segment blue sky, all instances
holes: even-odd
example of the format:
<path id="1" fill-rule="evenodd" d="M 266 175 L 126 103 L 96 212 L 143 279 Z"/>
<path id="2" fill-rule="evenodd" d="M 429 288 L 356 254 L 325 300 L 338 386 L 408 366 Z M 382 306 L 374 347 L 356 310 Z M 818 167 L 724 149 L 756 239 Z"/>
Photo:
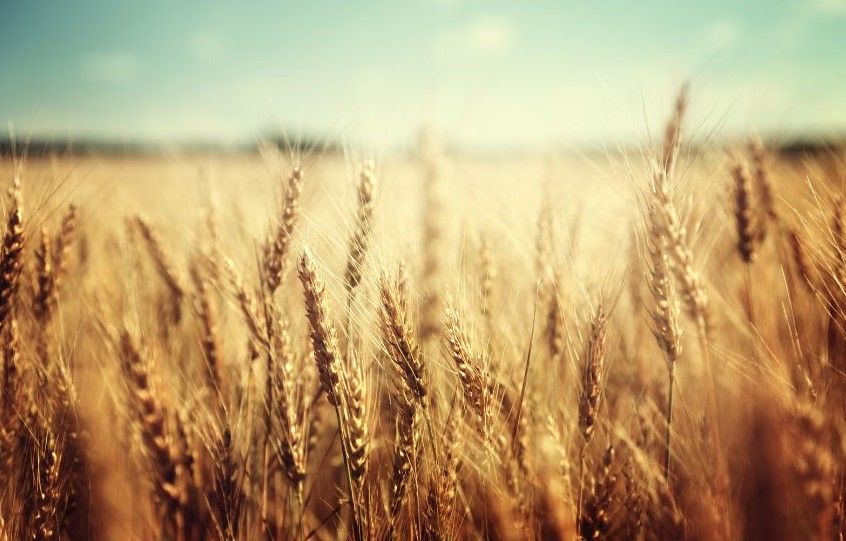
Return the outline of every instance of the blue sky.
<path id="1" fill-rule="evenodd" d="M 0 28 L 0 117 L 20 135 L 52 135 L 171 141 L 189 139 L 240 142 L 278 128 L 339 135 L 351 143 L 402 144 L 423 124 L 432 124 L 462 145 L 485 147 L 621 142 L 642 138 L 647 126 L 662 120 L 675 87 L 684 79 L 691 80 L 694 103 L 692 123 L 696 133 L 730 135 L 752 130 L 784 136 L 846 130 L 846 0 L 695 2 L 656 0 L 609 2 L 458 0 L 379 1 L 225 2 L 87 0 L 55 2 L 4 0 Z"/>

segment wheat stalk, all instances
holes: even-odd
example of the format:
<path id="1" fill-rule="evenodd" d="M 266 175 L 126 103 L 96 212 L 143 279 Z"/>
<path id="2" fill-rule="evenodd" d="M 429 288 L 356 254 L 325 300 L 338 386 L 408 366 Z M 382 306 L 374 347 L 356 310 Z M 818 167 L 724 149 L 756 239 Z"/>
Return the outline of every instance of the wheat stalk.
<path id="1" fill-rule="evenodd" d="M 48 541 L 56 539 L 60 536 L 61 517 L 59 515 L 59 507 L 61 495 L 61 481 L 59 473 L 61 458 L 58 452 L 55 438 L 48 428 L 42 428 L 37 432 L 45 434 L 41 437 L 32 442 L 36 446 L 35 453 L 36 463 L 32 465 L 33 473 L 33 490 L 34 500 L 28 503 L 27 513 L 30 517 L 31 525 L 29 531 L 28 538 L 37 541 Z"/>
<path id="2" fill-rule="evenodd" d="M 54 270 L 55 280 L 55 287 L 58 291 L 67 273 L 70 256 L 70 249 L 77 234 L 78 228 L 79 214 L 78 209 L 74 204 L 70 204 L 61 219 L 58 233 L 55 238 L 52 253 L 53 258 L 52 265 Z"/>
<path id="3" fill-rule="evenodd" d="M 9 191 L 9 197 L 11 205 L 8 211 L 6 227 L 3 239 L 2 252 L 0 252 L 0 330 L 5 327 L 13 309 L 19 285 L 19 280 L 22 268 L 22 259 L 21 255 L 25 240 L 23 228 L 21 184 L 20 177 L 16 175 L 13 180 L 12 186 Z"/>
<path id="4" fill-rule="evenodd" d="M 285 262 L 299 214 L 299 201 L 302 189 L 302 168 L 297 164 L 292 170 L 289 177 L 281 217 L 277 226 L 275 235 L 265 248 L 264 273 L 265 284 L 268 294 L 272 296 L 282 283 L 285 267 Z"/>
<path id="5" fill-rule="evenodd" d="M 647 226 L 648 280 L 653 302 L 650 312 L 653 335 L 664 355 L 668 370 L 668 400 L 665 414 L 667 429 L 665 440 L 666 453 L 664 463 L 665 477 L 669 478 L 671 452 L 671 445 L 673 402 L 675 383 L 675 366 L 681 354 L 681 330 L 678 324 L 678 306 L 671 280 L 668 251 L 668 240 L 658 212 L 652 207 L 648 207 L 646 219 Z"/>
<path id="6" fill-rule="evenodd" d="M 307 316 L 310 326 L 310 336 L 322 389 L 331 405 L 338 405 L 341 358 L 335 328 L 329 316 L 324 293 L 325 287 L 320 277 L 310 252 L 306 248 L 301 255 L 298 270 L 299 276 L 303 286 Z"/>
<path id="7" fill-rule="evenodd" d="M 260 343 L 264 348 L 269 348 L 266 333 L 262 330 L 263 326 L 257 313 L 256 305 L 256 301 L 254 297 L 247 288 L 243 281 L 234 264 L 231 260 L 227 260 L 225 266 L 228 276 L 230 285 L 233 291 L 238 307 L 243 319 L 246 324 L 252 339 Z"/>
<path id="8" fill-rule="evenodd" d="M 42 325 L 46 327 L 52 317 L 57 303 L 55 283 L 55 277 L 50 250 L 49 236 L 46 228 L 42 228 L 39 244 L 35 250 L 36 268 L 36 292 L 33 302 L 33 312 Z"/>
<path id="9" fill-rule="evenodd" d="M 581 438 L 581 445 L 579 453 L 579 493 L 577 503 L 577 519 L 581 522 L 584 491 L 584 469 L 588 446 L 593 436 L 602 396 L 604 383 L 604 366 L 606 350 L 607 323 L 608 317 L 604 306 L 601 302 L 597 307 L 591 322 L 590 328 L 581 361 L 580 380 L 580 389 L 578 407 L 578 419 Z"/>
<path id="10" fill-rule="evenodd" d="M 738 163 L 732 169 L 735 186 L 734 198 L 735 204 L 735 214 L 737 237 L 737 248 L 743 262 L 747 264 L 754 262 L 757 256 L 758 243 L 760 238 L 758 222 L 755 215 L 754 198 L 751 180 L 745 167 Z"/>
<path id="11" fill-rule="evenodd" d="M 355 226 L 349 241 L 349 254 L 347 262 L 345 277 L 345 284 L 349 298 L 351 299 L 354 291 L 361 281 L 362 277 L 361 272 L 364 264 L 368 246 L 372 232 L 372 226 L 374 206 L 373 200 L 375 183 L 375 167 L 372 161 L 368 161 L 362 166 L 357 187 L 357 210 Z"/>
<path id="12" fill-rule="evenodd" d="M 220 405 L 223 405 L 225 395 L 222 360 L 216 310 L 212 301 L 211 290 L 209 279 L 202 275 L 199 266 L 195 264 L 191 268 L 191 275 L 196 296 L 195 309 L 200 326 L 200 342 L 205 364 L 203 373 L 206 377 L 208 385 Z"/>
<path id="13" fill-rule="evenodd" d="M 397 402 L 397 412 L 395 422 L 395 447 L 393 465 L 393 473 L 391 478 L 389 523 L 393 526 L 406 499 L 409 479 L 413 472 L 419 436 L 418 424 L 419 420 L 419 412 L 418 405 L 414 400 L 400 396 Z"/>
<path id="14" fill-rule="evenodd" d="M 442 300 L 440 290 L 440 283 L 442 262 L 441 247 L 443 234 L 442 227 L 443 202 L 441 191 L 441 181 L 442 171 L 441 158 L 432 141 L 421 140 L 421 154 L 424 171 L 423 196 L 422 253 L 421 295 L 420 316 L 420 336 L 424 346 L 433 342 L 442 329 L 440 324 Z"/>
<path id="15" fill-rule="evenodd" d="M 352 367 L 341 377 L 342 360 L 334 324 L 328 313 L 324 285 L 309 251 L 306 247 L 300 258 L 298 273 L 303 287 L 307 318 L 309 322 L 312 347 L 322 390 L 330 403 L 334 406 L 341 436 L 347 479 L 355 516 L 354 526 L 361 538 L 364 525 L 361 506 L 363 502 L 359 498 L 366 466 L 367 450 L 367 436 L 364 416 L 365 408 L 361 375 L 356 371 L 361 367 Z"/>
<path id="16" fill-rule="evenodd" d="M 688 88 L 687 84 L 683 84 L 677 93 L 672 113 L 670 118 L 665 125 L 660 158 L 661 169 L 668 177 L 674 169 L 678 157 L 681 140 L 681 134 L 683 123 L 689 103 Z"/>
<path id="17" fill-rule="evenodd" d="M 366 390 L 362 362 L 354 353 L 349 359 L 348 365 L 342 376 L 344 404 L 348 457 L 352 478 L 356 486 L 356 493 L 361 495 L 367 470 L 370 431 L 368 427 Z"/>
<path id="18" fill-rule="evenodd" d="M 177 324 L 181 318 L 181 307 L 185 294 L 185 289 L 180 278 L 168 257 L 166 252 L 157 233 L 146 219 L 140 216 L 136 216 L 134 221 L 144 241 L 148 251 L 152 259 L 157 272 L 171 294 L 171 306 L 173 321 Z"/>
<path id="19" fill-rule="evenodd" d="M 465 400 L 477 415 L 483 429 L 487 432 L 489 423 L 488 387 L 482 376 L 478 361 L 478 355 L 462 325 L 460 313 L 453 306 L 448 306 L 445 312 L 444 325 L 446 332 L 445 336 L 450 355 L 454 363 Z"/>
<path id="20" fill-rule="evenodd" d="M 587 500 L 584 512 L 580 519 L 578 527 L 581 539 L 602 539 L 607 535 L 610 524 L 610 508 L 613 501 L 613 493 L 616 482 L 616 478 L 613 468 L 615 464 L 615 447 L 609 444 L 606 448 L 603 458 L 601 471 L 598 476 L 593 479 L 590 496 Z"/>
<path id="21" fill-rule="evenodd" d="M 403 294 L 398 278 L 393 284 L 389 282 L 388 277 L 383 274 L 380 279 L 379 285 L 382 304 L 381 316 L 383 341 L 390 354 L 390 358 L 403 377 L 403 382 L 414 395 L 418 401 L 424 401 L 426 394 L 426 379 L 424 367 L 408 311 L 407 301 Z"/>
<path id="22" fill-rule="evenodd" d="M 130 390 L 130 407 L 138 422 L 145 451 L 153 468 L 155 492 L 163 505 L 161 513 L 165 531 L 175 530 L 178 520 L 175 515 L 181 507 L 181 496 L 178 483 L 178 463 L 172 447 L 171 436 L 165 431 L 166 411 L 150 385 L 148 367 L 129 331 L 123 330 L 119 339 L 119 349 L 122 360 L 122 368 Z"/>

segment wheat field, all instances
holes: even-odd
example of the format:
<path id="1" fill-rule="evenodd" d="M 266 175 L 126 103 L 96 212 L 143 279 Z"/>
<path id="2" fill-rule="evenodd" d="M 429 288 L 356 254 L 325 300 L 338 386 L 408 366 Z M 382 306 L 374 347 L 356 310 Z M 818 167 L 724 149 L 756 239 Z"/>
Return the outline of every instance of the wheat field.
<path id="1" fill-rule="evenodd" d="M 842 153 L 787 156 L 754 137 L 728 145 L 692 143 L 685 115 L 688 97 L 684 89 L 666 109 L 666 128 L 638 149 L 594 155 L 543 154 L 496 159 L 449 155 L 434 137 L 422 137 L 413 154 L 382 156 L 266 148 L 259 154 L 27 157 L 25 148 L 1 162 L 4 213 L 0 267 L 0 538 L 48 540 L 443 539 L 842 539 L 846 528 L 846 232 Z"/>

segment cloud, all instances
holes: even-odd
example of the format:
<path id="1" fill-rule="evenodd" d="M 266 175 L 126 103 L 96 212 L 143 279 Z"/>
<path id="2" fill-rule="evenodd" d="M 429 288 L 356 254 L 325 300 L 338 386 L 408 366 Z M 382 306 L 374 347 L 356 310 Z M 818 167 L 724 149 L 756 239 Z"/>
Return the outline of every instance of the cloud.
<path id="1" fill-rule="evenodd" d="M 487 16 L 476 19 L 464 26 L 440 35 L 435 43 L 436 52 L 441 56 L 450 57 L 493 57 L 507 52 L 513 47 L 517 33 L 512 23 L 504 18 L 493 16 Z"/>
<path id="2" fill-rule="evenodd" d="M 219 58 L 224 50 L 223 43 L 219 35 L 209 32 L 198 32 L 190 36 L 187 43 L 188 51 L 196 58 L 201 61 L 210 62 Z"/>
<path id="3" fill-rule="evenodd" d="M 842 15 L 846 14 L 846 0 L 814 0 L 811 4 L 814 9 L 822 14 L 833 15 Z"/>
<path id="4" fill-rule="evenodd" d="M 136 58 L 127 52 L 117 51 L 93 51 L 84 54 L 81 59 L 81 70 L 83 75 L 88 82 L 118 84 L 130 82 L 138 76 L 138 64 Z"/>
<path id="5" fill-rule="evenodd" d="M 503 19 L 493 18 L 487 19 L 480 19 L 469 26 L 467 30 L 467 43 L 471 51 L 483 54 L 491 54 L 504 52 L 511 48 L 515 35 L 515 31 L 510 23 Z"/>
<path id="6" fill-rule="evenodd" d="M 704 44 L 709 50 L 716 51 L 722 51 L 732 49 L 736 46 L 742 35 L 741 27 L 734 21 L 725 19 L 721 19 L 713 22 L 705 27 L 702 33 Z"/>

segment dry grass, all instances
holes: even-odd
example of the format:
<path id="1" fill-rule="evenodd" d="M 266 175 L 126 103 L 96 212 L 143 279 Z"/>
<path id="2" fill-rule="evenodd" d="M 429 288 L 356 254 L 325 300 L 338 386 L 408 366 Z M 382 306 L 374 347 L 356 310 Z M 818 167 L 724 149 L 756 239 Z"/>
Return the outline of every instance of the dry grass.
<path id="1" fill-rule="evenodd" d="M 277 154 L 161 160 L 98 158 L 3 162 L 7 182 L 0 261 L 0 539 L 637 539 L 840 539 L 846 532 L 846 252 L 841 157 L 832 155 L 787 160 L 757 139 L 734 148 L 692 147 L 686 137 L 687 89 L 671 107 L 661 139 L 645 146 L 644 157 L 477 160 L 452 158 L 427 138 L 414 159 L 350 162 L 331 156 Z"/>

